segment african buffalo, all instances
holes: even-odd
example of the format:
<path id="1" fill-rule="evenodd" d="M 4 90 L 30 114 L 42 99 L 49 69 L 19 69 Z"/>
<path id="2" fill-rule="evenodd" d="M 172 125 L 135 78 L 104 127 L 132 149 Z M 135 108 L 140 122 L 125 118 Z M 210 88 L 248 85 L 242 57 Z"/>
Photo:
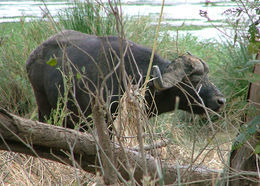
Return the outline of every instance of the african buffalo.
<path id="1" fill-rule="evenodd" d="M 130 82 L 134 84 L 139 83 L 139 87 L 143 85 L 151 56 L 151 49 L 141 46 L 131 41 L 119 39 L 118 37 L 110 36 L 101 37 L 82 33 L 70 30 L 65 30 L 49 38 L 34 50 L 29 57 L 26 65 L 28 76 L 33 88 L 38 107 L 40 121 L 44 121 L 49 118 L 52 110 L 56 108 L 58 96 L 64 94 L 64 74 L 71 77 L 72 86 L 74 98 L 70 92 L 67 107 L 71 112 L 70 117 L 77 118 L 79 107 L 86 117 L 91 114 L 91 101 L 97 90 L 102 91 L 105 100 L 111 108 L 111 113 L 115 113 L 118 105 L 117 102 L 125 89 L 122 82 L 122 67 L 119 63 L 120 59 L 124 59 L 124 69 Z M 159 55 L 155 54 L 153 61 L 152 75 L 153 77 L 149 84 L 145 95 L 145 99 L 151 110 L 156 109 L 158 114 L 175 110 L 176 97 L 179 97 L 179 101 L 178 108 L 190 112 L 197 114 L 201 114 L 205 113 L 205 107 L 201 104 L 203 99 L 204 106 L 214 111 L 218 111 L 225 102 L 224 98 L 220 91 L 208 80 L 208 75 L 209 70 L 207 64 L 197 57 L 187 54 L 179 57 L 172 62 L 161 58 Z M 67 127 L 73 128 L 74 124 L 68 123 Z M 47 63 L 52 60 L 54 61 L 54 66 Z M 73 100 L 77 100 L 77 105 Z"/>

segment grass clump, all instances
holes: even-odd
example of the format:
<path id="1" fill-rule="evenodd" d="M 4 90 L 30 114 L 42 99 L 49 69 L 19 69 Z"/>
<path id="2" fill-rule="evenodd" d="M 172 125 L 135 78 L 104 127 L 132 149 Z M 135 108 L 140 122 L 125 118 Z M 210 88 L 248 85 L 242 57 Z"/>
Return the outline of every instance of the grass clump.
<path id="1" fill-rule="evenodd" d="M 33 49 L 50 35 L 54 32 L 53 31 L 46 22 L 33 22 L 27 23 L 22 20 L 20 22 L 14 23 L 2 23 L 0 26 L 0 37 L 2 38 L 0 50 L 0 75 L 0 105 L 4 108 L 15 114 L 24 115 L 31 112 L 34 107 L 31 103 L 34 103 L 34 96 L 32 92 L 31 87 L 27 79 L 27 73 L 25 68 L 25 64 L 29 55 Z"/>
<path id="2" fill-rule="evenodd" d="M 100 5 L 92 2 L 90 1 L 84 2 L 76 0 L 74 0 L 72 4 L 74 6 L 61 11 L 58 16 L 58 18 L 59 22 L 63 25 L 65 29 L 70 29 L 78 31 L 89 34 L 101 35 L 112 35 L 116 33 L 115 24 L 115 18 L 111 13 L 111 12 L 107 10 L 104 4 Z"/>

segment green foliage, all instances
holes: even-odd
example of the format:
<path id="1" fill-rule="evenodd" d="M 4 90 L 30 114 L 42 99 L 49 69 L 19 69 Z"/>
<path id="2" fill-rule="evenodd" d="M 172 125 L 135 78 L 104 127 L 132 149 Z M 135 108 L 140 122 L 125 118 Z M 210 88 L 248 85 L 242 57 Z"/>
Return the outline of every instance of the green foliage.
<path id="1" fill-rule="evenodd" d="M 39 21 L 27 23 L 22 20 L 16 23 L 0 23 L 0 37 L 3 38 L 1 43 L 0 52 L 0 75 L 0 105 L 4 108 L 15 114 L 24 115 L 32 111 L 33 107 L 35 107 L 34 100 L 34 96 L 29 82 L 28 82 L 26 69 L 25 68 L 25 64 L 29 55 L 36 47 L 40 43 L 53 33 L 52 29 L 48 23 Z"/>
<path id="2" fill-rule="evenodd" d="M 74 6 L 61 11 L 58 16 L 59 21 L 65 28 L 66 29 L 70 29 L 78 31 L 89 34 L 101 35 L 111 35 L 115 33 L 116 33 L 115 25 L 115 18 L 110 12 L 106 12 L 105 6 L 104 8 L 103 5 L 99 5 L 90 1 L 84 1 L 74 0 L 72 4 Z"/>
<path id="3" fill-rule="evenodd" d="M 218 55 L 219 61 L 217 65 L 218 66 L 218 70 L 215 75 L 219 77 L 214 77 L 218 80 L 217 84 L 223 87 L 224 94 L 230 99 L 242 98 L 242 100 L 246 100 L 247 93 L 250 80 L 248 75 L 250 74 L 252 70 L 252 66 L 249 66 L 247 62 L 251 59 L 247 51 L 247 47 L 246 47 L 242 45 L 234 47 L 232 44 L 228 43 L 223 45 L 219 51 Z M 218 75 L 221 74 L 221 76 Z"/>
<path id="4" fill-rule="evenodd" d="M 134 42 L 136 42 L 143 45 L 152 47 L 153 43 L 153 39 L 155 36 L 155 28 L 150 24 L 155 21 L 157 21 L 156 20 L 149 16 L 141 16 L 139 17 L 125 17 L 124 22 L 124 28 L 126 36 L 128 39 Z"/>
<path id="5" fill-rule="evenodd" d="M 46 63 L 51 66 L 54 67 L 57 65 L 57 60 L 54 58 L 50 58 Z"/>
<path id="6" fill-rule="evenodd" d="M 63 87 L 64 91 L 63 95 L 60 91 L 58 98 L 56 106 L 56 108 L 51 111 L 50 118 L 45 118 L 47 122 L 47 123 L 56 125 L 57 126 L 63 126 L 65 122 L 66 118 L 70 113 L 71 112 L 67 109 L 67 105 L 63 103 L 67 103 L 70 101 L 69 98 L 69 92 L 72 87 L 71 82 L 71 75 L 66 76 L 60 69 L 61 68 L 57 68 L 61 73 L 62 74 L 63 82 Z M 56 59 L 51 58 L 47 63 L 49 62 L 49 65 L 54 65 L 53 68 L 56 68 L 57 63 Z"/>
<path id="7" fill-rule="evenodd" d="M 259 154 L 260 152 L 260 144 L 257 144 L 255 148 L 255 154 Z"/>
<path id="8" fill-rule="evenodd" d="M 248 46 L 248 52 L 251 54 L 256 54 L 259 50 L 260 46 L 260 42 L 250 42 Z"/>
<path id="9" fill-rule="evenodd" d="M 239 0 L 231 0 L 236 3 L 237 7 L 235 8 L 226 10 L 224 13 L 227 19 L 226 18 L 226 23 L 233 29 L 235 33 L 234 38 L 234 43 L 243 43 L 248 46 L 248 52 L 251 54 L 255 54 L 260 51 L 259 49 L 260 45 L 259 38 L 260 30 L 259 25 L 260 21 L 259 12 L 259 1 Z"/>
<path id="10" fill-rule="evenodd" d="M 51 111 L 50 116 L 52 117 L 48 118 L 45 118 L 46 122 L 46 123 L 53 124 L 57 126 L 63 126 L 63 123 L 67 115 L 65 111 L 64 112 L 65 106 L 66 105 L 64 105 L 62 100 L 64 100 L 60 97 L 59 96 L 57 103 L 56 108 Z"/>
<path id="11" fill-rule="evenodd" d="M 232 147 L 232 150 L 235 150 L 242 146 L 246 141 L 256 133 L 260 126 L 260 116 L 257 116 L 252 120 L 246 124 L 245 124 L 241 127 L 239 135 L 237 136 L 235 141 Z M 258 151 L 260 150 L 260 146 L 258 145 L 257 145 L 255 150 Z"/>

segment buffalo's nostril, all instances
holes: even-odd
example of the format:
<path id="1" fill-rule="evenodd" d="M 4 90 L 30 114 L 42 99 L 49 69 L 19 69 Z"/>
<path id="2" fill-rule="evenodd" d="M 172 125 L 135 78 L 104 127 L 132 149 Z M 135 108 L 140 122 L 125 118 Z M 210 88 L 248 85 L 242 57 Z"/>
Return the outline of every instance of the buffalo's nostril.
<path id="1" fill-rule="evenodd" d="M 226 101 L 226 99 L 224 98 L 219 98 L 218 97 L 217 102 L 219 105 L 223 105 Z"/>

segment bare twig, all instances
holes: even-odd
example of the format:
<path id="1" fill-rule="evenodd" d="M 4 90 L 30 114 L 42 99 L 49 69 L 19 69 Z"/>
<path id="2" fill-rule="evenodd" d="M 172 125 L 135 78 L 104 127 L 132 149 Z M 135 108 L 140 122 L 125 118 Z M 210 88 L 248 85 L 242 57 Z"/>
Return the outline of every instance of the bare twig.
<path id="1" fill-rule="evenodd" d="M 98 101 L 99 97 L 97 97 L 94 101 L 92 110 L 93 112 L 93 117 L 94 123 L 97 129 L 98 139 L 100 145 L 103 150 L 103 152 L 101 152 L 101 157 L 102 165 L 104 172 L 104 182 L 107 184 L 115 184 L 117 180 L 117 175 L 113 167 L 114 161 L 114 155 L 112 150 L 112 146 L 110 142 L 109 132 L 107 126 L 105 122 L 105 112 L 102 106 L 102 102 Z"/>
<path id="2" fill-rule="evenodd" d="M 144 147 L 143 147 L 145 151 L 147 151 L 159 148 L 166 147 L 170 142 L 169 140 L 165 139 L 166 140 L 162 140 L 158 142 L 154 142 L 153 144 L 149 145 L 144 145 Z M 140 151 L 140 149 L 137 145 L 136 147 L 130 147 L 129 149 L 133 150 L 134 151 Z"/>

